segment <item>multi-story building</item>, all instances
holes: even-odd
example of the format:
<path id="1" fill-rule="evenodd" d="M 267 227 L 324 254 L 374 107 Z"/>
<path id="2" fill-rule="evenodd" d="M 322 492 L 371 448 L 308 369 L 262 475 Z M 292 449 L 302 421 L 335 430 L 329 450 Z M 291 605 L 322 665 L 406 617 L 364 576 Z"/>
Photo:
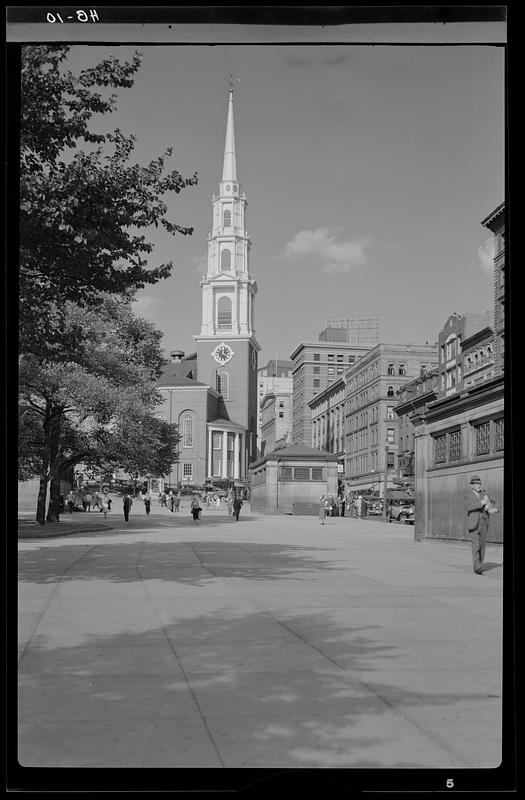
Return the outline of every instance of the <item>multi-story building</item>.
<path id="1" fill-rule="evenodd" d="M 287 360 L 270 359 L 266 365 L 259 368 L 257 377 L 258 389 L 257 441 L 258 454 L 262 456 L 262 402 L 268 392 L 283 391 L 291 394 L 293 391 L 292 362 Z"/>
<path id="2" fill-rule="evenodd" d="M 311 409 L 308 404 L 311 399 L 344 373 L 346 369 L 369 351 L 369 346 L 335 342 L 320 341 L 316 342 L 301 342 L 291 355 L 293 363 L 293 404 L 292 437 L 293 443 L 311 446 L 312 442 L 312 420 Z"/>
<path id="3" fill-rule="evenodd" d="M 273 451 L 277 445 L 289 441 L 291 437 L 291 429 L 293 394 L 291 390 L 286 391 L 277 389 L 273 391 L 268 391 L 261 402 L 262 422 L 261 427 L 261 457 Z"/>
<path id="4" fill-rule="evenodd" d="M 505 349 L 505 204 L 502 203 L 480 223 L 494 234 L 494 270 L 493 275 L 494 297 L 494 338 L 495 362 L 496 370 L 500 372 L 504 369 L 503 365 Z"/>
<path id="5" fill-rule="evenodd" d="M 504 389 L 503 358 L 503 331 L 498 336 L 487 323 L 487 314 L 478 315 L 478 331 L 461 327 L 465 319 L 455 315 L 449 319 L 440 335 L 440 362 L 440 382 L 437 397 L 418 418 L 413 418 L 415 438 L 416 495 L 415 538 L 420 541 L 426 538 L 469 539 L 465 524 L 465 495 L 469 490 L 469 481 L 474 472 L 481 477 L 484 488 L 496 498 L 501 513 L 491 516 L 489 541 L 503 542 Z M 494 286 L 505 285 L 503 244 L 495 244 Z M 491 224 L 504 242 L 504 206 L 500 205 L 482 224 Z M 501 326 L 503 307 L 499 308 L 500 298 L 497 290 L 494 297 L 494 327 Z M 461 372 L 454 382 L 446 376 L 459 365 Z"/>
<path id="6" fill-rule="evenodd" d="M 394 410 L 397 403 L 396 393 L 402 385 L 414 379 L 437 364 L 437 345 L 395 344 L 378 344 L 346 371 L 345 428 L 345 481 L 351 491 L 383 489 L 386 475 L 388 487 L 393 485 L 398 472 L 397 456 L 399 447 L 398 419 Z"/>
<path id="7" fill-rule="evenodd" d="M 492 311 L 459 314 L 455 312 L 450 316 L 438 337 L 439 351 L 439 391 L 441 396 L 449 396 L 455 393 L 463 387 L 463 341 L 488 328 L 492 331 Z"/>
<path id="8" fill-rule="evenodd" d="M 397 403 L 394 408 L 398 423 L 398 469 L 400 478 L 406 480 L 407 484 L 413 489 L 415 480 L 414 418 L 418 418 L 426 411 L 428 404 L 436 399 L 439 383 L 439 373 L 437 368 L 430 369 L 426 368 L 421 372 L 421 376 L 401 386 L 396 393 Z"/>
<path id="9" fill-rule="evenodd" d="M 326 451 L 337 455 L 342 466 L 344 465 L 344 453 L 345 437 L 344 432 L 346 383 L 344 375 L 341 376 L 311 399 L 308 404 L 311 411 L 312 419 L 312 439 L 311 446 L 316 449 Z"/>

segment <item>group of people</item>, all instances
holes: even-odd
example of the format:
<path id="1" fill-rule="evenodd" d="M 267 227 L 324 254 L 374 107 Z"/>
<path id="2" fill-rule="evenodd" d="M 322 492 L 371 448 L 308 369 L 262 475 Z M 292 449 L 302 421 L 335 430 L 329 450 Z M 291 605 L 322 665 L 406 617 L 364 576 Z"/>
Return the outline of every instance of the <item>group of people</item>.
<path id="1" fill-rule="evenodd" d="M 161 507 L 169 508 L 170 512 L 179 512 L 180 508 L 180 501 L 181 503 L 180 493 L 174 493 L 172 489 L 167 492 L 163 491 L 159 493 L 159 500 Z"/>
<path id="2" fill-rule="evenodd" d="M 111 504 L 112 500 L 107 490 L 102 493 L 96 493 L 87 492 L 83 494 L 71 490 L 65 498 L 64 507 L 72 514 L 76 507 L 82 505 L 83 511 L 90 512 L 96 508 L 106 517 L 108 512 L 111 511 Z"/>

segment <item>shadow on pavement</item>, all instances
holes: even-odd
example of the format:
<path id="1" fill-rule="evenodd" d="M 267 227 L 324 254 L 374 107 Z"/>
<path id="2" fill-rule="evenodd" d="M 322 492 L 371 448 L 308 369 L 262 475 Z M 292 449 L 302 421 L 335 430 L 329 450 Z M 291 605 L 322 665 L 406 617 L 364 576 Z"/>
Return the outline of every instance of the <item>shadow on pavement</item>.
<path id="1" fill-rule="evenodd" d="M 318 570 L 339 571 L 335 561 L 320 561 L 318 557 L 308 556 L 318 548 L 273 544 L 269 545 L 250 542 L 228 542 L 218 541 L 150 542 L 112 543 L 108 541 L 98 544 L 75 543 L 71 536 L 66 544 L 60 548 L 42 545 L 36 550 L 24 550 L 19 553 L 18 579 L 23 582 L 42 583 L 69 580 L 102 580 L 118 582 L 136 582 L 146 578 L 156 578 L 164 581 L 205 586 L 224 577 L 243 577 L 251 580 L 266 581 L 293 576 L 295 580 L 301 580 L 301 571 Z M 106 531 L 103 539 L 109 539 Z"/>

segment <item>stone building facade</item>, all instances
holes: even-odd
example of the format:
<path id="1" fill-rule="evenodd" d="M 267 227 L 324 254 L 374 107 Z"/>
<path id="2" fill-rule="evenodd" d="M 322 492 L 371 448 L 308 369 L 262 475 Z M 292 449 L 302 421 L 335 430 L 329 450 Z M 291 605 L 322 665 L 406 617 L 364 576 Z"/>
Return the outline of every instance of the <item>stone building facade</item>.
<path id="1" fill-rule="evenodd" d="M 396 392 L 406 383 L 421 375 L 422 371 L 431 369 L 437 365 L 437 345 L 397 344 L 382 344 L 377 345 L 346 371 L 345 424 L 345 482 L 350 491 L 383 490 L 387 470 L 387 486 L 392 487 L 399 472 L 398 460 L 399 444 L 398 419 L 394 410 L 397 403 Z"/>
<path id="2" fill-rule="evenodd" d="M 291 429 L 293 396 L 291 390 L 276 390 L 268 391 L 261 402 L 262 425 L 261 430 L 261 448 L 260 455 L 270 452 L 280 443 L 289 442 L 291 437 Z"/>

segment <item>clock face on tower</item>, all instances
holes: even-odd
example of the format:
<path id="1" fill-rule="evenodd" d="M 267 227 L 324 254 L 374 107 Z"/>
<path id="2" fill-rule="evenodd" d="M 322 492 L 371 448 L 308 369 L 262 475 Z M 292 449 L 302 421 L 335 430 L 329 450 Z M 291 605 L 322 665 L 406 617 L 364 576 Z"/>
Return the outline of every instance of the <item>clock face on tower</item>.
<path id="1" fill-rule="evenodd" d="M 222 342 L 212 351 L 212 355 L 216 362 L 221 364 L 225 364 L 233 358 L 234 353 L 230 346 L 223 342 Z"/>

